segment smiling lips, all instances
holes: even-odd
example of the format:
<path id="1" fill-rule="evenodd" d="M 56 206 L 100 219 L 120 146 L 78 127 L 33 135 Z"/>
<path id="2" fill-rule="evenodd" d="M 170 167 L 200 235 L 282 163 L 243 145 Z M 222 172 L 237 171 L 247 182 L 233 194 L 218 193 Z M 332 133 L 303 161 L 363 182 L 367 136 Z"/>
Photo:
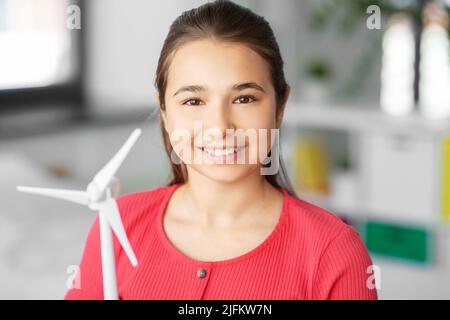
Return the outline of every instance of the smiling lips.
<path id="1" fill-rule="evenodd" d="M 212 148 L 208 147 L 202 148 L 201 149 L 205 152 L 212 156 L 218 157 L 230 155 L 236 153 L 237 153 L 244 148 L 244 146 L 234 147 L 228 147 L 224 146 L 226 147 Z"/>
<path id="2" fill-rule="evenodd" d="M 217 160 L 226 160 L 229 158 L 234 158 L 241 150 L 245 148 L 245 146 L 231 147 L 225 146 L 222 146 L 218 147 L 196 147 L 199 149 L 203 151 L 210 159 Z"/>

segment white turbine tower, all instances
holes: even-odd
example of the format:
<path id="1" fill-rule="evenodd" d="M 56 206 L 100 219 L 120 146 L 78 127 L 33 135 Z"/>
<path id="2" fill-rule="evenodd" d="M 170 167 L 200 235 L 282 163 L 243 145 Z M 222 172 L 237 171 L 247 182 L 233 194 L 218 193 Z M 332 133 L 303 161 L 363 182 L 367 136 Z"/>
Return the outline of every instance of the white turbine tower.
<path id="1" fill-rule="evenodd" d="M 119 195 L 119 190 L 120 186 L 118 178 L 114 176 L 129 152 L 141 134 L 142 129 L 135 129 L 121 148 L 109 162 L 95 175 L 93 179 L 88 185 L 86 191 L 68 190 L 17 186 L 18 191 L 57 198 L 88 206 L 92 210 L 99 212 L 99 219 L 101 246 L 102 269 L 103 277 L 104 300 L 117 300 L 118 298 L 113 242 L 111 228 L 117 238 L 133 266 L 137 266 L 137 260 L 130 244 L 123 226 L 117 203 L 115 198 Z"/>

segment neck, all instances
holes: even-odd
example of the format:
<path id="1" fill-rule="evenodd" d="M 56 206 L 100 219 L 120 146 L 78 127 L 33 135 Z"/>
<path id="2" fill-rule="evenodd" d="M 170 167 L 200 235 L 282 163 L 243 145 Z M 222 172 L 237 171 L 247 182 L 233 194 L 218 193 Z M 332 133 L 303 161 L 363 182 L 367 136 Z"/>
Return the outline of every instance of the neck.
<path id="1" fill-rule="evenodd" d="M 245 219 L 253 215 L 261 213 L 263 206 L 267 206 L 269 203 L 264 201 L 275 188 L 268 183 L 264 176 L 259 175 L 259 170 L 254 170 L 255 174 L 231 183 L 212 180 L 196 172 L 189 172 L 189 181 L 185 183 L 183 196 L 186 204 L 189 208 L 190 219 L 194 219 L 203 225 L 208 227 L 215 226 L 230 226 Z"/>

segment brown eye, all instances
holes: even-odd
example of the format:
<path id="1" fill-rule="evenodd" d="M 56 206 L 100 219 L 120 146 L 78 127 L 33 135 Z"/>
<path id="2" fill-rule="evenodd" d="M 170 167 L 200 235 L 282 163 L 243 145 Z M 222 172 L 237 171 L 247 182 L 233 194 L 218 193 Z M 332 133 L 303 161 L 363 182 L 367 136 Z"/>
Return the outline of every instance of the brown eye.
<path id="1" fill-rule="evenodd" d="M 245 104 L 250 103 L 254 101 L 256 101 L 256 99 L 252 96 L 242 96 L 238 97 L 235 101 L 239 101 L 236 103 L 241 104 Z"/>
<path id="2" fill-rule="evenodd" d="M 196 106 L 201 104 L 201 101 L 198 99 L 190 99 L 186 101 L 182 104 L 192 106 Z"/>

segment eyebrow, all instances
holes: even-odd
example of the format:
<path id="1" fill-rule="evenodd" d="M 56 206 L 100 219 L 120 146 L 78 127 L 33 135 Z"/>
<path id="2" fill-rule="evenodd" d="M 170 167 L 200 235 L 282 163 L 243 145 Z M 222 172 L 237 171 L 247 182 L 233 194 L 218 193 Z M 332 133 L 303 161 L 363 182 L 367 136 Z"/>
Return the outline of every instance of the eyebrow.
<path id="1" fill-rule="evenodd" d="M 241 91 L 248 88 L 252 88 L 260 91 L 264 93 L 265 93 L 265 90 L 261 86 L 254 82 L 247 82 L 249 83 L 245 83 L 237 84 L 233 85 L 232 89 L 236 91 Z M 180 93 L 185 92 L 194 92 L 205 91 L 206 89 L 205 87 L 197 85 L 187 85 L 189 86 L 184 86 L 180 88 L 175 92 L 173 96 L 175 96 Z"/>

